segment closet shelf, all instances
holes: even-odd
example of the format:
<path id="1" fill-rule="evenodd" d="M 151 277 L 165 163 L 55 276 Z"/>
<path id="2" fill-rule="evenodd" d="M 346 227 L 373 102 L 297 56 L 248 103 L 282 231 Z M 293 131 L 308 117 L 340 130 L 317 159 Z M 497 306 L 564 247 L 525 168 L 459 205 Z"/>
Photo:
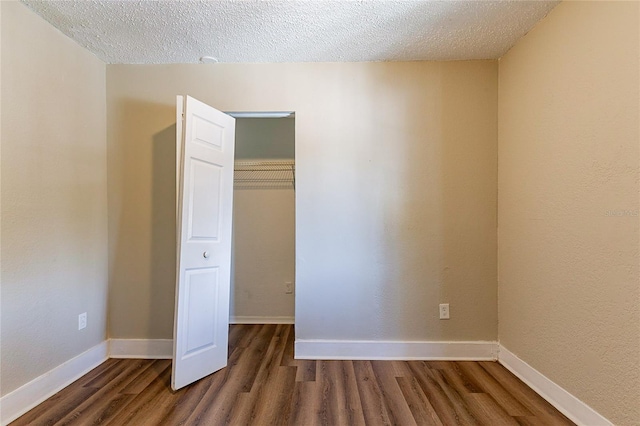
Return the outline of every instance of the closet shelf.
<path id="1" fill-rule="evenodd" d="M 234 165 L 234 189 L 295 189 L 295 160 L 272 160 L 270 161 L 236 161 Z"/>

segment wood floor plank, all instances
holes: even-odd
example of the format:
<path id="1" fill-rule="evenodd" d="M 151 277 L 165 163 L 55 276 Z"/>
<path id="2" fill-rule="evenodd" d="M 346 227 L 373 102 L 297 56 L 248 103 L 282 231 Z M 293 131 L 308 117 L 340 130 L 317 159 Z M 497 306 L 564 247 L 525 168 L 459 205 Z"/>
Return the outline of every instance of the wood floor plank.
<path id="1" fill-rule="evenodd" d="M 199 398 L 195 401 L 191 401 L 191 405 L 196 405 L 192 409 L 190 413 L 186 413 L 188 416 L 184 423 L 190 425 L 223 424 L 227 424 L 227 418 L 232 407 L 232 403 L 237 398 L 237 394 L 225 386 L 229 377 L 229 372 L 223 370 L 215 373 L 211 377 L 211 381 L 209 387 L 204 390 L 204 394 L 200 394 Z M 213 419 L 217 419 L 217 423 L 211 423 Z M 231 403 L 225 404 L 226 401 Z M 186 403 L 183 407 L 187 407 Z M 177 412 L 174 416 L 178 416 Z"/>
<path id="2" fill-rule="evenodd" d="M 162 411 L 161 424 L 176 426 L 189 424 L 187 420 L 194 411 L 198 404 L 211 389 L 218 389 L 221 385 L 223 374 L 214 374 L 202 379 L 191 385 L 181 389 L 174 393 L 173 402 L 165 407 L 161 407 Z"/>
<path id="3" fill-rule="evenodd" d="M 335 393 L 335 384 L 331 382 L 328 372 L 331 361 L 319 361 L 317 364 L 317 375 L 318 391 L 320 395 L 320 405 L 318 411 L 319 420 L 320 424 L 340 424 L 341 416 L 344 422 L 344 417 L 339 413 L 340 408 L 333 402 Z"/>
<path id="4" fill-rule="evenodd" d="M 508 370 L 498 363 L 494 362 L 480 362 L 477 364 L 486 371 L 507 390 L 509 394 L 515 398 L 532 413 L 534 417 L 544 424 L 565 425 L 572 425 L 573 423 L 547 402 Z M 533 416 L 517 416 L 516 417 L 530 418 Z"/>
<path id="5" fill-rule="evenodd" d="M 281 366 L 292 366 L 297 367 L 296 381 L 316 381 L 316 360 L 298 360 L 294 359 L 294 350 L 295 334 L 292 329 L 288 336 L 281 362 Z"/>
<path id="6" fill-rule="evenodd" d="M 397 377 L 396 379 L 415 420 L 418 425 L 433 426 L 443 426 L 443 425 L 435 410 L 424 393 L 415 377 Z"/>
<path id="7" fill-rule="evenodd" d="M 297 366 L 298 360 L 294 360 L 294 351 L 295 333 L 292 328 L 288 336 L 280 366 Z"/>
<path id="8" fill-rule="evenodd" d="M 132 378 L 120 391 L 120 393 L 136 395 L 140 393 L 155 380 L 158 378 L 161 373 L 171 366 L 171 360 L 154 360 L 147 365 L 138 375 L 132 377 Z"/>
<path id="9" fill-rule="evenodd" d="M 320 412 L 321 400 L 321 395 L 319 391 L 320 383 L 315 381 L 297 381 L 294 386 L 294 391 L 292 397 L 290 409 L 289 425 L 294 426 L 303 425 L 314 426 L 322 424 Z"/>
<path id="10" fill-rule="evenodd" d="M 296 381 L 316 381 L 316 377 L 317 361 L 313 360 L 298 360 L 296 364 L 297 368 Z"/>
<path id="11" fill-rule="evenodd" d="M 74 383 L 74 385 L 85 386 L 89 382 L 94 379 L 99 375 L 111 368 L 113 368 L 120 363 L 120 359 L 110 358 L 83 376 Z"/>
<path id="12" fill-rule="evenodd" d="M 215 373 L 211 376 L 212 380 L 210 387 L 198 399 L 188 418 L 187 424 L 203 424 L 207 421 L 214 421 L 218 424 L 226 423 L 238 393 L 251 390 L 261 363 L 261 359 L 269 343 L 275 327 L 270 327 L 239 325 L 238 328 L 245 330 L 248 336 L 252 336 L 253 344 L 243 347 L 244 343 L 240 343 L 231 353 L 227 368 Z M 244 340 L 244 336 L 239 336 L 238 342 Z"/>
<path id="13" fill-rule="evenodd" d="M 238 348 L 232 352 L 227 368 L 217 372 L 210 376 L 212 381 L 211 385 L 196 403 L 195 407 L 190 414 L 187 421 L 188 424 L 207 424 L 204 422 L 213 422 L 209 424 L 227 424 L 234 403 L 239 393 L 249 390 L 253 384 L 257 370 L 260 366 L 260 356 L 267 341 L 262 334 L 260 339 L 256 337 L 257 342 L 253 350 L 242 350 Z M 269 329 L 265 328 L 260 332 L 269 334 Z"/>
<path id="14" fill-rule="evenodd" d="M 83 411 L 78 410 L 74 410 L 71 416 L 67 416 L 61 421 L 56 423 L 56 426 L 61 425 L 101 425 L 106 424 L 116 415 L 126 407 L 131 400 L 135 398 L 135 395 L 119 394 L 111 398 L 104 399 L 100 404 L 93 404 Z"/>
<path id="15" fill-rule="evenodd" d="M 460 368 L 458 363 L 454 362 L 447 362 L 448 367 L 444 368 L 435 368 L 440 371 L 449 385 L 456 389 L 460 394 L 467 393 L 483 393 L 482 389 L 476 387 L 473 383 Z M 428 363 L 429 366 L 433 365 L 432 363 Z M 440 362 L 441 366 L 444 362 Z"/>
<path id="16" fill-rule="evenodd" d="M 292 327 L 292 331 L 289 333 L 282 358 L 281 366 L 293 366 L 297 367 L 296 381 L 316 381 L 316 360 L 296 360 L 294 357 L 294 350 L 295 334 Z"/>
<path id="17" fill-rule="evenodd" d="M 96 392 L 77 406 L 77 407 L 56 423 L 59 426 L 64 426 L 82 423 L 83 419 L 97 419 L 102 417 L 102 413 L 108 411 L 110 417 L 123 408 L 128 401 L 134 398 L 120 398 L 120 391 L 136 376 L 150 364 L 147 360 L 134 360 L 134 362 L 126 363 L 121 364 L 125 367 L 117 376 L 113 376 L 110 380 L 100 387 L 98 387 Z M 114 398 L 110 396 L 114 394 L 118 395 Z"/>
<path id="18" fill-rule="evenodd" d="M 264 325 L 256 324 L 237 324 L 239 325 L 230 326 L 230 346 L 232 350 L 236 348 L 247 348 L 253 344 L 254 340 L 259 332 L 264 331 Z M 268 332 L 269 327 L 267 327 Z"/>
<path id="19" fill-rule="evenodd" d="M 289 423 L 291 403 L 295 384 L 296 371 L 295 367 L 281 366 L 276 366 L 274 373 L 270 375 L 268 380 L 256 399 L 251 418 L 253 424 L 274 425 L 285 425 Z"/>
<path id="20" fill-rule="evenodd" d="M 429 371 L 429 375 L 434 378 L 448 399 L 452 404 L 454 410 L 457 416 L 464 425 L 481 425 L 480 421 L 475 417 L 471 409 L 465 402 L 463 397 L 464 393 L 461 394 L 456 391 L 456 389 L 449 385 L 445 379 L 443 373 L 439 370 L 433 369 Z"/>
<path id="21" fill-rule="evenodd" d="M 237 348 L 240 340 L 244 335 L 248 333 L 248 327 L 243 324 L 239 324 L 235 326 L 231 325 L 229 328 L 228 342 L 229 352 L 231 352 Z"/>
<path id="22" fill-rule="evenodd" d="M 372 369 L 382 394 L 384 404 L 390 420 L 392 424 L 409 425 L 416 425 L 416 422 L 397 382 L 392 362 L 384 361 L 371 361 Z"/>
<path id="23" fill-rule="evenodd" d="M 437 381 L 433 378 L 426 364 L 421 361 L 410 361 L 408 364 L 412 370 L 414 375 L 423 391 L 431 403 L 441 421 L 446 425 L 460 425 L 464 424 L 465 416 L 460 416 L 455 407 L 454 402 L 450 400 L 448 396 Z M 475 424 L 474 419 L 470 424 Z"/>
<path id="24" fill-rule="evenodd" d="M 424 363 L 427 367 L 431 369 L 448 370 L 454 368 L 454 364 L 453 364 L 449 361 L 438 361 L 430 360 L 428 361 L 424 361 Z"/>
<path id="25" fill-rule="evenodd" d="M 249 393 L 248 404 L 248 408 L 242 405 L 242 412 L 238 413 L 238 407 L 234 407 L 232 411 L 232 417 L 238 419 L 239 424 L 252 424 L 256 422 L 261 411 L 263 403 L 268 398 L 269 386 L 276 381 L 277 369 L 280 368 L 286 369 L 292 367 L 279 367 L 281 363 L 287 336 L 282 333 L 283 325 L 279 324 L 272 332 L 267 351 L 262 359 L 254 381 Z M 295 370 L 292 370 L 293 374 L 293 382 L 295 382 Z M 291 384 L 291 390 L 293 390 L 293 384 Z"/>
<path id="26" fill-rule="evenodd" d="M 158 378 L 153 382 L 141 393 L 135 396 L 126 407 L 126 410 L 122 410 L 109 421 L 106 424 L 117 426 L 144 424 L 151 424 L 147 420 L 159 406 L 162 403 L 168 400 L 172 395 L 169 389 L 171 368 L 167 367 Z"/>
<path id="27" fill-rule="evenodd" d="M 460 425 L 572 425 L 570 421 L 502 366 L 494 362 L 404 361 L 342 361 L 298 360 L 294 358 L 295 335 L 293 325 L 232 325 L 230 329 L 228 366 L 176 392 L 170 389 L 171 361 L 167 360 L 110 359 L 18 419 L 11 425 L 73 425 L 148 426 L 287 425 L 297 426 Z"/>
<path id="28" fill-rule="evenodd" d="M 363 413 L 367 425 L 390 425 L 392 424 L 382 400 L 383 396 L 378 384 L 372 367 L 370 361 L 353 361 L 354 370 L 356 377 Z"/>
<path id="29" fill-rule="evenodd" d="M 95 378 L 84 385 L 86 387 L 96 388 L 99 389 L 104 387 L 110 382 L 121 375 L 129 366 L 127 363 L 117 363 L 111 368 L 107 370 L 95 377 Z"/>
<path id="30" fill-rule="evenodd" d="M 204 404 L 199 404 L 199 416 L 209 424 L 228 424 L 232 421 L 237 424 L 250 424 L 256 416 L 256 408 L 263 389 L 271 375 L 275 374 L 275 367 L 279 366 L 287 337 L 283 332 L 284 328 L 279 326 L 262 326 L 256 335 L 257 343 L 255 350 L 247 350 L 242 353 L 237 361 L 230 363 L 228 375 L 223 387 L 211 400 Z M 237 395 L 249 392 L 249 397 Z M 292 371 L 295 382 L 295 368 Z M 265 352 L 264 346 L 268 346 Z M 189 418 L 191 422 L 195 418 Z"/>
<path id="31" fill-rule="evenodd" d="M 78 387 L 73 388 L 71 392 L 61 392 L 53 396 L 11 423 L 12 426 L 45 425 L 52 425 L 75 409 L 85 400 L 98 390 L 94 388 Z"/>
<path id="32" fill-rule="evenodd" d="M 516 420 L 517 424 L 521 426 L 531 426 L 552 425 L 562 425 L 562 423 L 550 422 L 541 421 L 540 417 L 532 416 L 517 416 L 513 418 Z"/>
<path id="33" fill-rule="evenodd" d="M 321 411 L 332 412 L 336 414 L 335 419 L 336 424 L 359 425 L 364 425 L 365 421 L 362 411 L 361 401 L 359 396 L 355 373 L 352 361 L 322 361 L 319 379 L 323 393 L 323 403 Z M 329 406 L 334 409 L 329 410 Z"/>
<path id="34" fill-rule="evenodd" d="M 389 362 L 391 367 L 394 372 L 394 377 L 406 377 L 408 378 L 413 377 L 412 372 L 408 366 L 407 362 L 394 360 Z"/>
<path id="35" fill-rule="evenodd" d="M 484 393 L 466 393 L 463 397 L 470 411 L 479 422 L 484 425 L 501 426 L 518 426 L 517 421 L 500 407 L 498 403 L 490 396 Z"/>
<path id="36" fill-rule="evenodd" d="M 515 398 L 476 362 L 457 362 L 457 364 L 469 380 L 473 382 L 474 386 L 486 393 L 491 394 L 501 407 L 511 416 L 529 416 L 533 414 Z"/>
<path id="37" fill-rule="evenodd" d="M 255 336 L 252 344 L 246 348 L 239 359 L 242 360 L 243 379 L 242 392 L 249 392 L 253 386 L 262 368 L 272 341 L 273 336 L 276 330 L 276 326 L 272 324 L 261 326 Z"/>
<path id="38" fill-rule="evenodd" d="M 254 402 L 254 398 L 248 393 L 241 393 L 236 395 L 232 408 L 228 413 L 228 416 L 223 423 L 212 423 L 210 424 L 223 425 L 249 425 L 250 423 L 251 412 Z"/>
<path id="39" fill-rule="evenodd" d="M 288 340 L 289 335 L 292 334 L 292 327 L 286 324 L 279 324 L 276 328 L 273 338 L 273 343 L 276 347 L 275 360 L 274 366 L 278 366 L 282 365 L 282 361 L 285 355 L 286 347 Z"/>

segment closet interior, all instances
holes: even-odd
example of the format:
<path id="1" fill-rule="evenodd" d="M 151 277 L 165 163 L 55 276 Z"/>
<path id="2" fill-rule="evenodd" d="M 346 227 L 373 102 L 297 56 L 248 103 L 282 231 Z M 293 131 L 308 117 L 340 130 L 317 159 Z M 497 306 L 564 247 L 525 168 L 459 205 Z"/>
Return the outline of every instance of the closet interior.
<path id="1" fill-rule="evenodd" d="M 230 323 L 294 323 L 295 265 L 295 117 L 292 113 L 282 117 L 274 118 L 236 117 L 236 140 L 234 174 L 233 242 L 230 314 Z"/>

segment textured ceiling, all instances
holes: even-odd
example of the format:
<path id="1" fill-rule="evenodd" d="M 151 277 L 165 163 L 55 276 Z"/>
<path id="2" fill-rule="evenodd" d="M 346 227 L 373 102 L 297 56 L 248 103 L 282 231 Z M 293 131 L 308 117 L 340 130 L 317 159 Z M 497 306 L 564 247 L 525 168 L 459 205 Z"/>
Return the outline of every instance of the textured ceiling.
<path id="1" fill-rule="evenodd" d="M 51 1 L 22 0 L 26 5 L 107 63 L 195 63 L 203 56 L 214 56 L 221 62 L 340 62 L 485 59 L 500 57 L 556 5 L 557 1 L 506 1 L 330 0 L 283 1 L 269 0 L 152 1 L 116 0 Z"/>

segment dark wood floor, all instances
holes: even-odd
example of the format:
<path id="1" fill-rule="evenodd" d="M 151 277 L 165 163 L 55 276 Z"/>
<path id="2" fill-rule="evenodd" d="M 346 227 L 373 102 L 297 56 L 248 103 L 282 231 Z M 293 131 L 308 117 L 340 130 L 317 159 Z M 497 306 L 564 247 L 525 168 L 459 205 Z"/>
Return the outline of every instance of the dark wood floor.
<path id="1" fill-rule="evenodd" d="M 571 422 L 499 364 L 492 362 L 360 361 L 313 361 L 293 359 L 293 327 L 288 325 L 232 325 L 230 332 L 230 352 L 229 367 L 175 393 L 170 390 L 170 360 L 109 360 L 17 420 L 11 425 L 93 425 L 97 424 L 126 425 L 375 425 L 571 425 Z"/>

